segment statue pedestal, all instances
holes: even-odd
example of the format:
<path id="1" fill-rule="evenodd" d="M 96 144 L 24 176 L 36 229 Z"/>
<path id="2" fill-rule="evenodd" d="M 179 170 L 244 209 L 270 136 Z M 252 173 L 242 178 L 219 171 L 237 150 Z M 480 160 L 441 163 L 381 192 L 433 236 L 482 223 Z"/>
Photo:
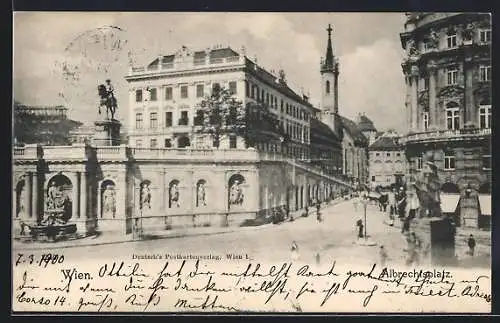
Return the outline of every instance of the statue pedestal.
<path id="1" fill-rule="evenodd" d="M 92 139 L 94 146 L 120 146 L 120 133 L 121 123 L 117 120 L 113 119 L 109 120 L 97 121 L 95 123 L 95 133 Z"/>

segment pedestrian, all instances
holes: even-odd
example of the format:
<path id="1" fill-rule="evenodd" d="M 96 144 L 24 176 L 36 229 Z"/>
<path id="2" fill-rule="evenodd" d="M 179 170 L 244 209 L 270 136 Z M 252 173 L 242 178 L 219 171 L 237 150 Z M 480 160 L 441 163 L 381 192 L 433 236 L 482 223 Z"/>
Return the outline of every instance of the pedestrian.
<path id="1" fill-rule="evenodd" d="M 414 232 L 410 233 L 412 234 L 408 234 L 407 243 L 408 241 L 408 257 L 406 263 L 407 265 L 411 265 L 413 264 L 418 265 L 420 262 L 420 258 L 419 251 L 420 241 L 416 236 Z"/>
<path id="2" fill-rule="evenodd" d="M 406 205 L 407 204 L 406 199 L 406 195 L 402 186 L 396 198 L 397 200 L 397 202 L 396 203 L 398 215 L 399 218 L 402 219 L 405 217 Z"/>
<path id="3" fill-rule="evenodd" d="M 363 238 L 363 230 L 364 226 L 362 220 L 360 219 L 356 222 L 356 226 L 358 227 L 358 233 L 357 237 L 359 238 Z"/>
<path id="4" fill-rule="evenodd" d="M 472 234 L 471 233 L 468 239 L 469 254 L 470 256 L 474 256 L 474 252 L 476 244 L 476 242 Z"/>
<path id="5" fill-rule="evenodd" d="M 382 267 L 386 266 L 386 263 L 388 256 L 387 252 L 383 245 L 381 245 L 380 248 L 379 252 L 380 260 L 380 264 Z"/>
<path id="6" fill-rule="evenodd" d="M 355 212 L 357 212 L 359 203 L 360 203 L 360 199 L 357 193 L 354 193 L 353 204 Z"/>
<path id="7" fill-rule="evenodd" d="M 320 265 L 321 260 L 319 251 L 316 256 L 316 264 L 319 265 Z"/>
<path id="8" fill-rule="evenodd" d="M 299 258 L 299 249 L 298 244 L 294 241 L 293 240 L 291 248 L 292 258 L 293 261 L 297 261 Z"/>
<path id="9" fill-rule="evenodd" d="M 411 238 L 412 242 L 417 250 L 420 250 L 422 246 L 422 243 L 420 239 L 416 234 L 415 232 L 411 232 Z"/>
<path id="10" fill-rule="evenodd" d="M 408 217 L 412 220 L 417 217 L 416 216 L 416 215 L 420 206 L 419 200 L 417 195 L 415 191 L 410 191 L 409 196 L 409 203 L 408 207 L 409 211 L 408 213 Z"/>
<path id="11" fill-rule="evenodd" d="M 322 222 L 322 218 L 320 210 L 320 203 L 319 201 L 316 205 L 317 215 L 317 220 L 318 222 Z"/>
<path id="12" fill-rule="evenodd" d="M 394 222 L 396 210 L 396 193 L 394 187 L 388 194 L 389 214 L 390 222 L 390 226 L 394 226 Z"/>
<path id="13" fill-rule="evenodd" d="M 403 220 L 402 231 L 400 232 L 404 234 L 408 232 L 409 232 L 410 228 L 410 219 L 409 217 L 405 217 Z"/>

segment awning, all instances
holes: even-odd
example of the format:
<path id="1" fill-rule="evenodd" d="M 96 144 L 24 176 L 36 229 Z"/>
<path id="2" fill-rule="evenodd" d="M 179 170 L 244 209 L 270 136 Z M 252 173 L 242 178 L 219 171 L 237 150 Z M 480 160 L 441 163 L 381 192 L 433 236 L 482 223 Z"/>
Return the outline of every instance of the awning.
<path id="1" fill-rule="evenodd" d="M 479 196 L 479 202 L 481 215 L 486 215 L 491 216 L 491 195 L 487 195 L 481 194 Z"/>
<path id="2" fill-rule="evenodd" d="M 456 210 L 459 202 L 460 196 L 459 194 L 441 194 L 440 198 L 441 200 L 441 209 L 443 213 L 454 213 Z"/>

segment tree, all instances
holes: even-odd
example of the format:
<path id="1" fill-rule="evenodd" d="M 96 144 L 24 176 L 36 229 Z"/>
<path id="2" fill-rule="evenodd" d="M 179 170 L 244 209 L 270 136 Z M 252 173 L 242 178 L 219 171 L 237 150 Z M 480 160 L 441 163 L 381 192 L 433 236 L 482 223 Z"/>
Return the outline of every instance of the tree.
<path id="1" fill-rule="evenodd" d="M 270 112 L 269 109 L 263 106 L 259 103 L 249 102 L 246 107 L 246 117 L 245 140 L 248 146 L 253 146 L 257 143 L 262 142 L 268 142 L 271 140 L 278 140 L 284 143 L 288 141 L 288 137 L 280 123 L 277 117 Z"/>
<path id="2" fill-rule="evenodd" d="M 219 148 L 221 137 L 226 134 L 244 135 L 246 126 L 246 116 L 245 109 L 241 101 L 237 100 L 228 89 L 224 88 L 217 84 L 214 84 L 211 95 L 205 97 L 198 106 L 198 110 L 195 119 L 195 125 L 201 125 L 200 132 L 210 134 L 213 139 L 215 147 Z"/>

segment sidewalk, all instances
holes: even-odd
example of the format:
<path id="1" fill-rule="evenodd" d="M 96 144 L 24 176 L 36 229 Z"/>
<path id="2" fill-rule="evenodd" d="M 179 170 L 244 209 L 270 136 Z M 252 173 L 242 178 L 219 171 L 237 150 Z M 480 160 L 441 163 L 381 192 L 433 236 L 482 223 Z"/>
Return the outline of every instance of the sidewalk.
<path id="1" fill-rule="evenodd" d="M 82 238 L 56 242 L 38 241 L 23 242 L 18 240 L 13 240 L 12 247 L 15 250 L 39 250 L 51 248 L 52 249 L 60 249 L 84 246 L 89 246 L 139 242 L 160 239 L 178 238 L 187 237 L 203 236 L 239 232 L 262 230 L 268 229 L 276 224 L 269 223 L 257 226 L 233 227 L 212 227 L 186 228 L 170 230 L 162 230 L 145 232 L 142 238 L 136 237 L 132 234 L 126 234 L 115 232 L 99 232 L 98 234 Z M 303 209 L 289 213 L 293 217 L 295 222 L 302 218 Z M 321 212 L 344 201 L 342 200 L 333 200 L 326 207 L 322 206 Z M 309 207 L 309 217 L 316 215 L 316 207 Z"/>

